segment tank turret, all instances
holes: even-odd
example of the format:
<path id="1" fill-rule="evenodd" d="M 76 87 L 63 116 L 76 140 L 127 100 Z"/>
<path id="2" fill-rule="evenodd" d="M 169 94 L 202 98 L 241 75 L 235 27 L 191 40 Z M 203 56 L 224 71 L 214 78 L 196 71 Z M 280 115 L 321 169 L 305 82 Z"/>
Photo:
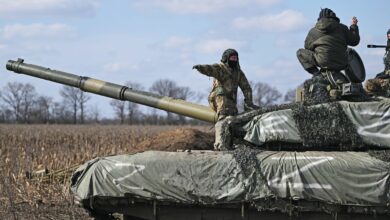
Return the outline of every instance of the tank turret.
<path id="1" fill-rule="evenodd" d="M 180 99 L 176 99 L 171 97 L 163 96 L 143 91 L 138 91 L 128 87 L 83 76 L 80 76 L 36 65 L 24 63 L 24 59 L 18 59 L 17 61 L 9 60 L 6 65 L 7 70 L 14 71 L 14 72 L 24 74 L 43 79 L 66 85 L 79 88 L 84 91 L 116 99 L 129 101 L 163 110 L 182 115 L 192 118 L 201 120 L 206 122 L 215 123 L 217 119 L 216 113 L 209 107 L 188 102 Z"/>
<path id="2" fill-rule="evenodd" d="M 305 150 L 356 150 L 360 150 L 375 147 L 390 148 L 390 139 L 387 127 L 388 122 L 386 114 L 379 114 L 387 111 L 389 104 L 388 99 L 371 102 L 356 102 L 336 101 L 314 105 L 296 104 L 284 106 L 279 106 L 268 108 L 262 108 L 244 113 L 234 117 L 229 117 L 217 125 L 221 127 L 216 139 L 223 150 L 234 149 L 234 138 L 252 145 L 273 150 L 275 145 L 279 149 L 286 149 Z M 62 84 L 79 88 L 84 91 L 116 99 L 129 101 L 212 123 L 217 122 L 217 114 L 209 107 L 143 91 L 138 91 L 125 86 L 51 69 L 36 65 L 24 63 L 23 58 L 16 61 L 9 60 L 5 66 L 8 70 L 55 82 Z M 357 65 L 351 65 L 354 75 L 363 79 L 365 75 L 364 68 L 361 68 L 361 62 L 355 62 Z M 281 147 L 278 143 L 291 143 Z M 361 61 L 357 54 L 357 59 L 350 59 Z M 354 54 L 353 50 L 349 51 Z"/>

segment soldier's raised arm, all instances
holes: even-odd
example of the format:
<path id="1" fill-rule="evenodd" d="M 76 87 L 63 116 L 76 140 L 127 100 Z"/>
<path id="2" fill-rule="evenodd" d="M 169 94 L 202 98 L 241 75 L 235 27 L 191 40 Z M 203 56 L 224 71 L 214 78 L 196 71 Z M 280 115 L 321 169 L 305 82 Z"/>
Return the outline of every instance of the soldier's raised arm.
<path id="1" fill-rule="evenodd" d="M 351 46 L 355 46 L 359 44 L 360 40 L 359 29 L 357 23 L 358 23 L 358 19 L 354 16 L 352 19 L 352 23 L 350 27 L 349 26 L 349 31 L 347 33 L 347 44 Z"/>
<path id="2" fill-rule="evenodd" d="M 197 64 L 199 65 L 194 65 L 192 69 L 196 69 L 198 71 L 202 74 L 208 76 L 213 77 L 219 80 L 221 79 L 223 74 L 220 64 L 202 65 L 201 65 Z"/>

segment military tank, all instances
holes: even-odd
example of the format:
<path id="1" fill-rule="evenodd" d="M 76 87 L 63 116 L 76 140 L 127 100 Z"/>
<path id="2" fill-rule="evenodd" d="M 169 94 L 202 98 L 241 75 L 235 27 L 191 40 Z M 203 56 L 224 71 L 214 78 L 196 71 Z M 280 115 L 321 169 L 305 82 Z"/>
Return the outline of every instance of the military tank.
<path id="1" fill-rule="evenodd" d="M 113 213 L 122 213 L 125 219 L 186 219 L 190 220 L 213 219 L 390 219 L 390 163 L 388 150 L 390 146 L 390 99 L 378 98 L 364 102 L 355 102 L 334 100 L 328 103 L 312 104 L 297 103 L 267 108 L 263 108 L 231 117 L 222 122 L 224 130 L 224 141 L 230 151 L 195 151 L 173 152 L 150 151 L 134 154 L 103 157 L 94 159 L 79 167 L 74 173 L 71 179 L 71 189 L 77 202 L 90 211 L 98 218 L 107 218 Z M 115 84 L 26 63 L 21 59 L 16 61 L 10 60 L 6 66 L 8 70 L 79 88 L 85 91 L 117 99 L 130 101 L 195 118 L 206 122 L 215 123 L 217 118 L 215 113 L 208 107 L 168 97 L 161 96 Z"/>

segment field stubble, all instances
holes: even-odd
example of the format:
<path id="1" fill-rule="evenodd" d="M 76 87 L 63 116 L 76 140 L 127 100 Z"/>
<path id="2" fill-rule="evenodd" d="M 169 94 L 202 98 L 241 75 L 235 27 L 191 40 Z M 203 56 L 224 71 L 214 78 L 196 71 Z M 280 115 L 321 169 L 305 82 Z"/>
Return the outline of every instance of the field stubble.
<path id="1" fill-rule="evenodd" d="M 3 219 L 90 219 L 87 212 L 73 204 L 73 199 L 69 189 L 70 185 L 69 174 L 75 167 L 91 159 L 102 156 L 131 153 L 141 150 L 135 146 L 139 143 L 149 143 L 159 132 L 178 129 L 174 126 L 152 126 L 86 125 L 0 125 L 0 214 Z M 58 175 L 54 175 L 47 179 L 40 178 L 31 180 L 25 176 L 33 174 L 36 170 L 59 171 Z M 208 131 L 209 127 L 196 127 L 200 130 Z"/>

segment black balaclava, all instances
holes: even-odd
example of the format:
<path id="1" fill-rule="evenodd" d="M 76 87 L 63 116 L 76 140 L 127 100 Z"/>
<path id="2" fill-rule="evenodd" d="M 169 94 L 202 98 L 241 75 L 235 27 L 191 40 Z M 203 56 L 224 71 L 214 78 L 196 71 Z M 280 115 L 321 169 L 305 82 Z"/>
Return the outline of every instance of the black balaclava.
<path id="1" fill-rule="evenodd" d="M 332 10 L 328 8 L 324 8 L 323 10 L 322 8 L 319 14 L 319 16 L 317 20 L 320 20 L 322 18 L 332 18 L 338 21 L 339 22 L 340 20 Z"/>
<path id="2" fill-rule="evenodd" d="M 223 53 L 222 57 L 221 62 L 228 64 L 231 68 L 237 68 L 239 65 L 238 59 L 237 60 L 237 62 L 233 61 L 229 61 L 229 57 L 233 55 L 236 55 L 237 57 L 238 58 L 238 53 L 235 49 L 234 49 L 228 48 L 230 49 L 225 50 Z"/>

